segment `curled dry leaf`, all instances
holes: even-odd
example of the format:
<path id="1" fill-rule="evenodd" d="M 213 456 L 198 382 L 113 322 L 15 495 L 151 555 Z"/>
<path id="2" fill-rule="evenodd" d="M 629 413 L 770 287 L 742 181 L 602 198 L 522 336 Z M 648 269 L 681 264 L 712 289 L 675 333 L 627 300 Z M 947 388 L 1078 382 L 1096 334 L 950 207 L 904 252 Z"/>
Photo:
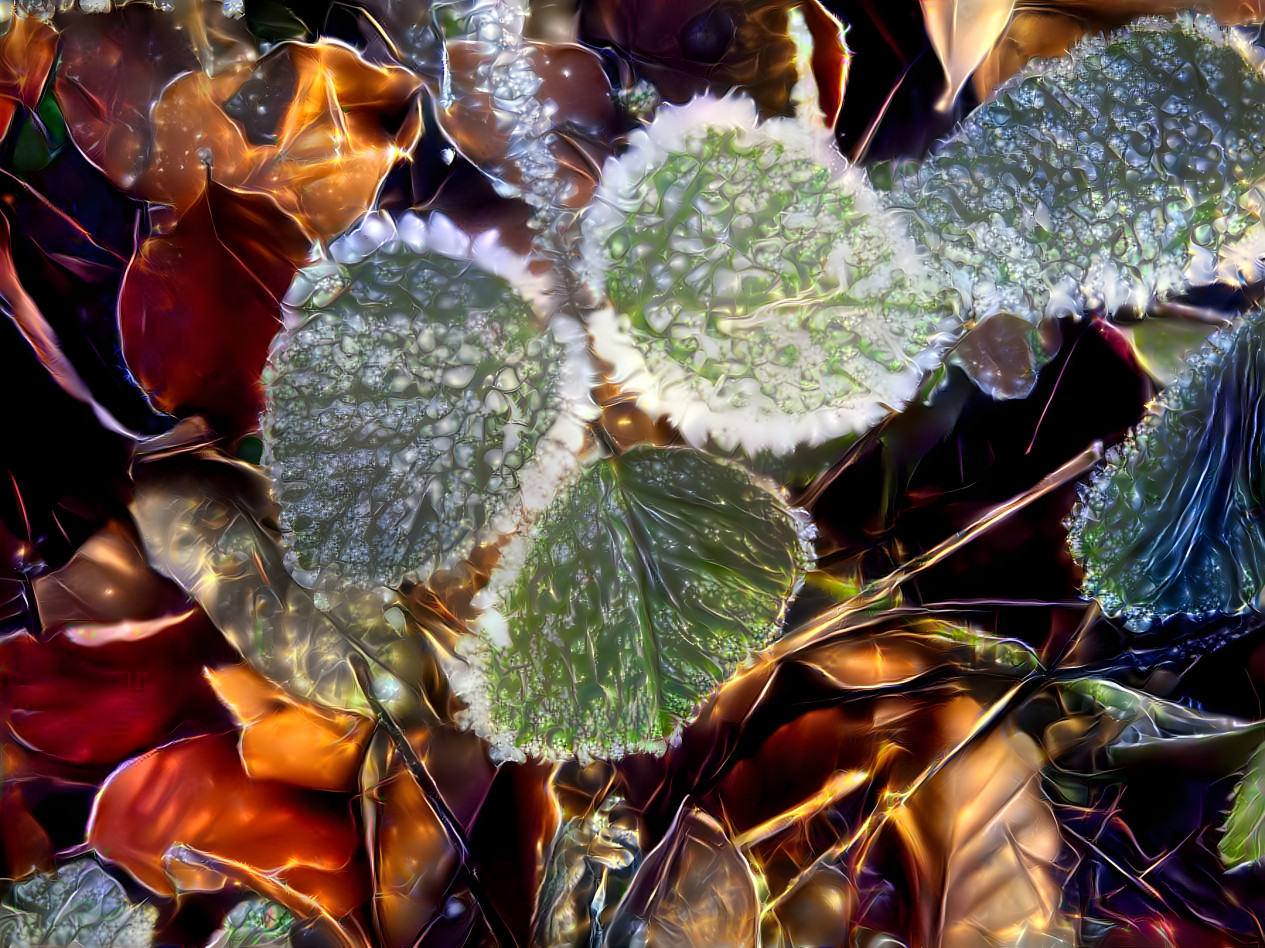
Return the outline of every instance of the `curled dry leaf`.
<path id="1" fill-rule="evenodd" d="M 616 911 L 602 944 L 608 948 L 630 948 L 643 945 L 654 948 L 754 948 L 758 945 L 759 900 L 750 867 L 731 842 L 723 827 L 712 816 L 686 803 L 661 843 L 647 856 L 632 885 Z"/>
<path id="2" fill-rule="evenodd" d="M 30 751 L 92 769 L 113 767 L 128 756 L 170 739 L 174 734 L 220 720 L 212 694 L 200 677 L 201 662 L 217 652 L 215 637 L 199 613 L 148 638 L 89 646 L 77 644 L 63 634 L 40 639 L 22 631 L 0 640 L 0 702 L 9 731 Z"/>
<path id="3" fill-rule="evenodd" d="M 960 91 L 1006 30 L 1016 0 L 922 0 L 921 7 L 928 36 L 945 72 L 946 88 L 937 105 L 941 111 L 949 110 Z"/>
<path id="4" fill-rule="evenodd" d="M 97 797 L 87 831 L 88 844 L 159 895 L 222 889 L 230 881 L 212 866 L 185 860 L 172 847 L 184 846 L 241 868 L 246 877 L 270 876 L 288 900 L 287 908 L 299 915 L 311 915 L 314 904 L 334 918 L 347 915 L 369 897 L 367 868 L 363 863 L 350 796 L 298 788 L 277 781 L 252 778 L 245 772 L 233 733 L 194 738 L 163 746 L 125 764 L 110 776 Z"/>
<path id="5" fill-rule="evenodd" d="M 200 412 L 252 428 L 263 403 L 259 380 L 273 337 L 280 328 L 280 302 L 310 244 L 297 225 L 266 195 L 236 192 L 209 180 L 197 200 L 169 233 L 149 237 L 133 258 L 123 282 L 118 306 L 124 356 L 131 370 L 160 410 L 184 414 Z"/>
<path id="6" fill-rule="evenodd" d="M 20 106 L 33 110 L 40 98 L 47 78 L 55 61 L 57 49 L 57 35 L 51 26 L 34 18 L 19 18 L 14 20 L 0 41 L 0 139 L 4 136 L 14 115 Z"/>
<path id="7" fill-rule="evenodd" d="M 371 206 L 383 177 L 400 156 L 410 151 L 421 129 L 416 93 L 421 81 L 402 68 L 372 66 L 352 49 L 332 41 L 281 44 L 256 64 L 237 59 L 217 73 L 204 72 L 187 35 L 157 12 L 135 13 L 132 5 L 114 12 L 105 31 L 79 25 L 67 37 L 55 91 L 75 142 L 117 186 L 146 200 L 169 205 L 180 215 L 200 201 L 207 175 L 223 186 L 268 193 L 312 235 L 329 238 L 341 232 Z M 260 145 L 252 142 L 255 124 L 246 122 L 238 95 L 256 73 L 266 82 L 280 70 L 291 74 L 291 95 Z"/>
<path id="8" fill-rule="evenodd" d="M 64 567 L 33 579 L 33 592 L 44 634 L 61 631 L 69 640 L 81 645 L 95 645 L 116 641 L 132 641 L 152 635 L 192 618 L 193 604 L 183 590 L 150 568 L 133 525 L 124 520 L 111 520 L 81 545 Z"/>
<path id="9" fill-rule="evenodd" d="M 254 779 L 272 779 L 311 789 L 336 791 L 350 789 L 356 781 L 374 722 L 362 714 L 323 708 L 309 701 L 296 700 L 245 664 L 239 664 L 206 670 L 206 676 L 221 701 L 231 710 L 241 729 L 239 744 L 242 763 L 247 775 Z"/>
<path id="10" fill-rule="evenodd" d="M 411 948 L 427 924 L 440 914 L 458 864 L 458 855 L 425 795 L 391 749 L 387 735 L 380 731 L 373 742 L 361 773 L 361 805 L 374 883 L 374 913 L 385 948 Z"/>

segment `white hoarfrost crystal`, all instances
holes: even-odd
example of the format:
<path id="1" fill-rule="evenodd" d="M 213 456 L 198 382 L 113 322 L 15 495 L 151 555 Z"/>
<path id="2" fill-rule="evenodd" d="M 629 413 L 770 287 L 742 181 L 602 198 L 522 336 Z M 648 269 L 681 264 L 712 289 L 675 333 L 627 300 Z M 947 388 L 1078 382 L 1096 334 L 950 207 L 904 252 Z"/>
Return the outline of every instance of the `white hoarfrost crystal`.
<path id="1" fill-rule="evenodd" d="M 622 157 L 607 162 L 598 193 L 581 221 L 581 276 L 599 298 L 605 293 L 611 306 L 586 317 L 597 356 L 610 366 L 615 381 L 636 394 L 644 411 L 668 417 L 692 444 L 781 454 L 867 428 L 909 399 L 959 327 L 955 293 L 908 237 L 903 216 L 882 207 L 865 174 L 838 155 L 829 132 L 797 120 L 776 118 L 759 125 L 754 106 L 743 98 L 701 99 L 680 108 L 665 107 Z"/>
<path id="2" fill-rule="evenodd" d="M 451 567 L 479 542 L 509 532 L 552 497 L 554 483 L 570 471 L 583 438 L 592 378 L 582 330 L 565 316 L 555 316 L 547 327 L 526 299 L 536 291 L 525 261 L 496 244 L 494 234 L 472 240 L 444 218 L 407 215 L 397 224 L 380 212 L 332 244 L 328 258 L 301 272 L 286 299 L 286 329 L 278 339 L 265 379 L 268 397 L 265 442 L 297 579 L 312 581 L 346 580 L 358 585 L 397 584 L 405 574 Z"/>

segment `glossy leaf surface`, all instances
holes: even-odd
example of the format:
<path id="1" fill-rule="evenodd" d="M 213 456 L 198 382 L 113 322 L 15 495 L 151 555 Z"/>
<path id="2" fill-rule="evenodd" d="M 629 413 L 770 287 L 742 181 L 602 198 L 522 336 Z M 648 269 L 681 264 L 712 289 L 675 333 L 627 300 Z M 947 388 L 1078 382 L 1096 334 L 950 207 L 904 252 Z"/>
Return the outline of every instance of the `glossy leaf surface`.
<path id="1" fill-rule="evenodd" d="M 1184 376 L 1167 389 L 1156 407 L 1127 442 L 1111 452 L 1102 468 L 1081 492 L 1081 503 L 1072 517 L 1072 548 L 1084 561 L 1087 591 L 1099 598 L 1108 612 L 1128 612 L 1143 626 L 1149 617 L 1186 613 L 1235 613 L 1255 605 L 1265 581 L 1265 542 L 1258 525 L 1258 512 L 1265 495 L 1260 421 L 1265 370 L 1261 346 L 1265 334 L 1259 313 L 1252 313 L 1237 332 L 1216 336 L 1191 362 Z"/>
<path id="2" fill-rule="evenodd" d="M 513 540 L 483 599 L 489 607 L 478 623 L 478 639 L 467 640 L 470 672 L 458 674 L 457 689 L 469 704 L 476 729 L 490 733 L 494 744 L 510 753 L 608 755 L 659 745 L 708 693 L 755 650 L 771 641 L 806 563 L 795 519 L 779 498 L 738 467 L 695 451 L 642 448 L 588 466 L 564 488 L 527 535 Z"/>
<path id="3" fill-rule="evenodd" d="M 380 246 L 353 252 L 346 272 L 311 271 L 304 284 L 312 295 L 274 352 L 267 382 L 269 401 L 265 440 L 284 520 L 301 575 L 366 584 L 397 584 L 406 573 L 450 567 L 482 538 L 513 529 L 523 483 L 565 461 L 567 448 L 557 440 L 580 436 L 578 428 L 566 434 L 567 351 L 553 333 L 540 327 L 529 303 L 503 278 L 486 269 L 494 247 L 446 254 L 432 247 L 444 236 L 411 217 L 411 247 L 394 238 L 389 220 L 371 218 L 384 231 L 375 237 L 372 222 L 343 240 L 347 255 L 360 239 Z"/>

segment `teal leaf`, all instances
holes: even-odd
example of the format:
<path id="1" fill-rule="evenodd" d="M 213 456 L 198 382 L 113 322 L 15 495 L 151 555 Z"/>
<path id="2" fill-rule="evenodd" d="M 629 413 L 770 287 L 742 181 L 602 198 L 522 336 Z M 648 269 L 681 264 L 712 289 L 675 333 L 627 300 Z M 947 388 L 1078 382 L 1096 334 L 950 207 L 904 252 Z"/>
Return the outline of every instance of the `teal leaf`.
<path id="1" fill-rule="evenodd" d="M 300 274 L 289 296 L 291 323 L 276 345 L 267 374 L 266 460 L 271 464 L 296 577 L 313 584 L 397 584 L 405 574 L 452 567 L 480 541 L 515 529 L 526 486 L 549 498 L 551 474 L 566 468 L 584 433 L 571 408 L 588 398 L 583 346 L 567 342 L 568 325 L 579 340 L 583 334 L 561 316 L 544 329 L 529 303 L 500 272 L 527 283 L 526 263 L 485 240 L 474 246 L 447 221 L 406 216 L 398 228 L 380 213 L 334 244 L 329 260 Z"/>
<path id="2" fill-rule="evenodd" d="M 691 450 L 642 447 L 589 465 L 573 478 L 529 531 L 512 540 L 480 601 L 486 610 L 463 645 L 467 666 L 453 670 L 454 687 L 469 706 L 469 721 L 505 755 L 613 757 L 638 749 L 659 748 L 705 696 L 778 633 L 786 606 L 807 566 L 799 520 L 778 496 L 738 465 Z"/>
<path id="3" fill-rule="evenodd" d="M 1109 452 L 1102 466 L 1080 492 L 1080 502 L 1069 521 L 1072 550 L 1084 563 L 1086 592 L 1098 598 L 1109 613 L 1128 613 L 1136 624 L 1145 624 L 1152 616 L 1239 612 L 1255 605 L 1265 582 L 1265 540 L 1260 519 L 1265 496 L 1261 430 L 1265 390 L 1265 329 L 1259 312 L 1254 312 L 1232 333 L 1219 334 L 1191 361 L 1183 377 L 1171 385 L 1128 441 Z"/>
<path id="4" fill-rule="evenodd" d="M 1262 52 L 1240 33 L 1219 28 L 1209 18 L 1184 15 L 1174 22 L 1148 18 L 1108 37 L 1087 38 L 1067 58 L 1035 62 L 997 90 L 925 163 L 895 168 L 898 179 L 886 197 L 892 204 L 912 210 L 913 237 L 929 247 L 969 298 L 976 317 L 1006 311 L 1028 319 L 1092 311 L 1140 316 L 1152 305 L 1193 286 L 1259 284 L 1264 276 L 1265 229 L 1259 222 L 1265 150 L 1259 131 L 1265 123 L 1265 78 L 1261 71 Z"/>
<path id="5" fill-rule="evenodd" d="M 145 904 L 131 904 L 120 884 L 92 859 L 81 859 L 61 866 L 53 873 L 40 873 L 14 883 L 0 904 L 0 943 L 17 948 L 149 948 L 153 943 L 157 909 Z"/>
<path id="6" fill-rule="evenodd" d="M 666 107 L 626 154 L 606 164 L 599 191 L 581 221 L 582 276 L 597 297 L 608 296 L 612 308 L 590 313 L 586 320 L 598 355 L 614 367 L 614 378 L 637 396 L 643 411 L 670 419 L 692 445 L 782 453 L 866 429 L 913 396 L 925 371 L 934 366 L 948 338 L 942 331 L 960 328 L 950 288 L 911 243 L 902 216 L 882 208 L 863 172 L 842 160 L 828 133 L 787 118 L 758 124 L 752 103 L 737 99 L 701 99 L 683 108 Z"/>
<path id="7" fill-rule="evenodd" d="M 1265 860 L 1265 743 L 1261 743 L 1251 756 L 1242 779 L 1235 788 L 1231 806 L 1218 847 L 1223 862 L 1230 869 Z"/>

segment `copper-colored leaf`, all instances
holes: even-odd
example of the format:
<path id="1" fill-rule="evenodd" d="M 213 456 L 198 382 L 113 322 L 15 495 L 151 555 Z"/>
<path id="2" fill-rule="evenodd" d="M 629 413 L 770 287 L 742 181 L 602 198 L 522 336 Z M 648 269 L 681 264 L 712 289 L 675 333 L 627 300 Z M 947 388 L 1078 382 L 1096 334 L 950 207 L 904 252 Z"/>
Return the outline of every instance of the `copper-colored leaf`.
<path id="1" fill-rule="evenodd" d="M 207 670 L 206 675 L 217 695 L 228 706 L 241 725 L 240 752 L 245 772 L 254 779 L 273 779 L 318 790 L 348 790 L 354 785 L 373 726 L 372 720 L 356 713 L 332 710 L 291 698 L 280 688 L 243 663 Z"/>
<path id="2" fill-rule="evenodd" d="M 149 112 L 165 86 L 178 75 L 198 69 L 199 63 L 186 34 L 177 28 L 174 18 L 146 4 L 129 4 L 102 15 L 69 19 L 61 36 L 61 60 L 54 91 L 75 145 L 119 187 L 130 188 L 147 166 L 152 135 Z"/>
<path id="3" fill-rule="evenodd" d="M 915 941 L 950 948 L 969 948 L 982 944 L 1015 944 L 1023 932 L 1071 935 L 1059 910 L 1065 875 L 1054 865 L 1062 844 L 1056 820 L 1039 787 L 1040 772 L 1047 760 L 1035 741 L 1010 723 L 1004 723 L 946 759 L 928 767 L 928 776 L 905 789 L 889 812 L 891 820 L 879 830 L 871 848 L 864 847 L 855 873 L 869 860 L 878 860 L 886 847 L 895 846 L 901 853 L 900 862 L 912 876 L 909 891 L 919 894 L 911 934 Z M 954 737 L 966 742 L 986 717 L 989 710 L 964 695 L 938 710 L 943 725 Z M 877 865 L 892 867 L 897 863 L 890 857 Z"/>
<path id="4" fill-rule="evenodd" d="M 440 912 L 457 866 L 457 854 L 441 823 L 419 786 L 392 751 L 385 731 L 378 733 L 362 774 L 363 789 L 362 806 L 374 879 L 376 919 L 385 948 L 408 948 L 416 942 L 421 931 Z"/>
<path id="5" fill-rule="evenodd" d="M 108 522 L 82 545 L 64 567 L 36 578 L 33 583 L 34 597 L 45 633 L 65 630 L 66 637 L 82 645 L 143 637 L 188 619 L 194 607 L 186 594 L 175 584 L 150 568 L 133 526 L 122 519 Z"/>
<path id="6" fill-rule="evenodd" d="M 348 796 L 296 788 L 276 781 L 252 779 L 244 770 L 233 733 L 228 733 L 184 740 L 160 748 L 130 762 L 114 772 L 99 792 L 88 828 L 88 842 L 103 856 L 120 865 L 155 893 L 169 896 L 179 891 L 219 891 L 227 882 L 222 872 L 181 858 L 167 858 L 169 849 L 179 845 L 246 868 L 283 884 L 282 894 L 293 893 L 290 910 L 311 915 L 311 899 L 333 918 L 348 914 L 368 897 L 366 868 L 361 861 L 358 836 Z"/>
<path id="7" fill-rule="evenodd" d="M 129 266 L 120 295 L 119 313 L 124 355 L 132 371 L 158 407 L 174 414 L 199 412 L 246 421 L 251 428 L 263 402 L 258 380 L 272 339 L 280 325 L 280 301 L 309 245 L 297 226 L 268 197 L 238 193 L 210 182 L 202 195 L 170 233 L 147 239 Z"/>

